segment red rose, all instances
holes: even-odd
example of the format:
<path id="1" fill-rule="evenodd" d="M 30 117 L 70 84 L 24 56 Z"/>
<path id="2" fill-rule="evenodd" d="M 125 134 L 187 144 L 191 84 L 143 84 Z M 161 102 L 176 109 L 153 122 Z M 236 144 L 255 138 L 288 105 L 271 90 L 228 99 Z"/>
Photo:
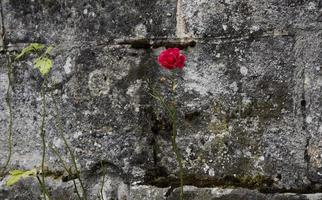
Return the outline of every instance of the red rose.
<path id="1" fill-rule="evenodd" d="M 169 48 L 165 50 L 161 52 L 161 53 L 158 57 L 158 63 L 163 67 L 170 70 L 177 68 L 181 69 L 185 66 L 184 65 L 186 59 L 185 55 L 181 54 L 180 53 L 180 49 L 178 48 Z"/>

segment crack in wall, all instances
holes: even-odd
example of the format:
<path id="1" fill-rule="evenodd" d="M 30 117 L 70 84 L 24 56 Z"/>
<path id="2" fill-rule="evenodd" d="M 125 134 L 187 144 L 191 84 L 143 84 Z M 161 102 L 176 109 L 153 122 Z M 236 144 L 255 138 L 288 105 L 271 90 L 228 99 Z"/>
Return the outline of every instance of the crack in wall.
<path id="1" fill-rule="evenodd" d="M 253 180 L 254 177 L 247 176 L 243 177 L 225 176 L 221 178 L 208 177 L 192 176 L 193 175 L 184 177 L 185 182 L 183 186 L 192 186 L 198 188 L 212 188 L 216 187 L 225 188 L 239 188 L 253 190 L 257 190 L 264 194 L 277 194 L 290 193 L 309 194 L 322 193 L 322 186 L 317 187 L 313 184 L 307 187 L 303 188 L 282 188 L 274 186 L 273 180 L 267 177 L 259 177 L 259 180 Z M 171 195 L 176 188 L 179 188 L 180 184 L 180 179 L 173 177 L 169 176 L 167 177 L 158 177 L 151 182 L 145 182 L 139 185 L 146 185 L 155 187 L 160 188 L 169 188 L 164 196 L 167 197 Z"/>
<path id="2" fill-rule="evenodd" d="M 150 49 L 164 47 L 169 48 L 173 47 L 177 47 L 183 49 L 190 47 L 195 47 L 197 43 L 206 44 L 215 44 L 230 43 L 246 41 L 251 41 L 258 40 L 264 38 L 289 37 L 293 37 L 296 35 L 286 32 L 267 31 L 269 32 L 256 32 L 248 34 L 235 36 L 231 35 L 210 37 L 189 37 L 181 38 L 183 37 L 161 38 L 121 38 L 111 39 L 101 43 L 97 43 L 96 41 L 89 41 L 85 44 L 72 46 L 71 49 L 78 48 L 99 48 L 107 46 L 128 46 L 135 49 Z M 6 51 L 12 52 L 19 51 L 25 46 L 31 43 L 17 43 L 15 44 L 11 44 L 1 53 L 6 53 Z M 60 51 L 61 49 L 60 44 L 58 44 L 54 47 Z"/>
<path id="3" fill-rule="evenodd" d="M 301 79 L 302 77 L 302 86 L 301 103 L 300 101 L 301 108 L 302 126 L 301 130 L 305 136 L 308 126 L 306 121 L 307 115 L 307 105 L 305 83 L 306 76 L 305 65 L 302 70 Z M 310 163 L 309 147 L 310 145 L 311 135 L 307 135 L 306 138 L 305 148 L 304 153 L 304 160 L 306 163 L 306 173 L 309 173 Z"/>

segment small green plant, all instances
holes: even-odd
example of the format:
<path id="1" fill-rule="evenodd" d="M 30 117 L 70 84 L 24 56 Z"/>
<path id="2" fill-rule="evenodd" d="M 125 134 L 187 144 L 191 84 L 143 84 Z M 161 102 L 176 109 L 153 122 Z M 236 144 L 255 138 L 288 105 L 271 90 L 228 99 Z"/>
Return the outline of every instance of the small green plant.
<path id="1" fill-rule="evenodd" d="M 45 46 L 44 44 L 36 43 L 32 43 L 30 44 L 26 47 L 22 49 L 20 53 L 15 57 L 15 60 L 19 60 L 24 57 L 30 54 L 31 53 L 37 53 L 46 47 Z"/>
<path id="2" fill-rule="evenodd" d="M 34 66 L 40 73 L 43 78 L 43 81 L 41 87 L 41 92 L 42 111 L 41 116 L 40 135 L 42 142 L 42 153 L 41 168 L 41 172 L 37 173 L 36 177 L 42 189 L 42 191 L 45 200 L 50 198 L 49 194 L 46 188 L 45 179 L 45 164 L 46 146 L 45 133 L 46 99 L 46 95 L 45 95 L 48 79 L 48 75 L 51 70 L 53 63 L 49 55 L 54 48 L 50 46 L 46 48 L 46 46 L 42 44 L 37 43 L 33 43 L 26 47 L 15 57 L 14 61 L 18 61 L 32 53 L 34 53 L 38 56 L 33 61 Z M 48 145 L 51 150 L 58 158 L 63 167 L 70 177 L 76 177 L 78 180 L 81 186 L 83 194 L 81 195 L 78 189 L 77 184 L 74 178 L 72 178 L 76 193 L 79 200 L 87 200 L 87 195 L 84 183 L 81 179 L 81 175 L 76 162 L 76 158 L 71 148 L 66 139 L 62 125 L 61 117 L 59 111 L 58 106 L 52 91 L 50 93 L 53 100 L 54 105 L 56 114 L 56 123 L 60 137 L 61 137 L 73 163 L 73 167 L 68 167 L 66 163 L 63 159 L 59 152 L 53 145 Z M 41 178 L 38 177 L 38 174 L 40 174 Z M 13 177 L 10 175 L 9 179 Z M 9 184 L 11 185 L 15 183 Z"/>
<path id="3" fill-rule="evenodd" d="M 50 198 L 47 191 L 45 181 L 45 160 L 46 150 L 45 129 L 46 107 L 46 96 L 45 94 L 48 76 L 48 74 L 50 71 L 52 67 L 52 61 L 49 56 L 49 54 L 53 48 L 51 46 L 47 48 L 46 47 L 45 45 L 37 43 L 31 43 L 30 45 L 26 47 L 15 57 L 15 61 L 19 61 L 20 59 L 25 57 L 29 55 L 31 53 L 36 53 L 37 55 L 33 62 L 36 69 L 38 69 L 41 75 L 44 79 L 44 80 L 41 87 L 41 93 L 42 111 L 41 116 L 40 135 L 42 142 L 42 149 L 41 172 L 41 179 L 37 178 L 41 186 L 43 195 L 45 200 Z M 45 47 L 46 49 L 44 52 Z"/>
<path id="4" fill-rule="evenodd" d="M 37 43 L 32 43 L 26 47 L 17 55 L 11 58 L 9 55 L 8 64 L 8 73 L 9 83 L 7 91 L 7 104 L 9 108 L 8 142 L 9 146 L 8 157 L 2 174 L 6 174 L 6 169 L 10 162 L 12 153 L 12 111 L 10 90 L 11 86 L 12 69 L 13 63 L 18 62 L 25 58 L 32 53 L 37 56 L 33 59 L 34 68 L 38 70 L 43 79 L 40 92 L 41 98 L 41 122 L 39 131 L 42 145 L 42 152 L 41 167 L 39 171 L 35 169 L 29 170 L 15 170 L 9 171 L 9 177 L 7 182 L 7 186 L 10 187 L 23 178 L 32 177 L 36 177 L 40 186 L 44 200 L 50 200 L 51 198 L 45 184 L 45 159 L 47 146 L 51 149 L 51 150 L 58 158 L 62 166 L 73 182 L 76 194 L 79 200 L 87 200 L 87 193 L 84 182 L 82 181 L 80 171 L 78 168 L 75 155 L 66 138 L 63 127 L 62 121 L 57 102 L 51 89 L 50 92 L 53 102 L 56 114 L 56 126 L 57 126 L 59 135 L 63 141 L 72 163 L 72 167 L 68 166 L 58 150 L 53 145 L 46 145 L 45 131 L 46 115 L 46 93 L 47 89 L 48 75 L 52 68 L 53 62 L 49 55 L 53 48 L 52 46 L 46 47 L 45 45 Z M 104 173 L 101 182 L 101 186 L 98 197 L 104 200 L 103 194 L 103 190 L 105 179 L 106 169 L 102 172 Z M 78 180 L 82 190 L 82 195 L 79 191 L 76 180 Z"/>

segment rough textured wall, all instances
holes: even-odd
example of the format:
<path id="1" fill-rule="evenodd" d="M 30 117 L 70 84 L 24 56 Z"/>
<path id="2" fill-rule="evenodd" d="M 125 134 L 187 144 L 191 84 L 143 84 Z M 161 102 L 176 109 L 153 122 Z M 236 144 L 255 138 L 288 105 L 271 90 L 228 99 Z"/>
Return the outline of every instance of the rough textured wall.
<path id="1" fill-rule="evenodd" d="M 1 0 L 1 25 L 3 51 L 0 57 L 0 162 L 2 167 L 7 157 L 8 145 L 7 139 L 8 107 L 5 101 L 8 84 L 6 57 L 32 42 L 55 45 L 52 55 L 55 64 L 49 76 L 47 92 L 46 140 L 65 152 L 65 148 L 58 134 L 51 90 L 58 102 L 67 136 L 75 153 L 91 199 L 96 199 L 104 169 L 107 171 L 104 189 L 105 199 L 159 200 L 163 199 L 178 200 L 178 167 L 171 146 L 169 123 L 158 103 L 147 94 L 149 83 L 160 84 L 159 78 L 169 74 L 156 64 L 156 56 L 164 47 L 179 46 L 187 56 L 186 68 L 179 74 L 178 95 L 179 126 L 177 141 L 184 159 L 185 188 L 185 199 L 197 200 L 226 199 L 322 199 L 322 151 L 321 96 L 322 76 L 321 72 L 322 52 L 322 1 L 316 0 L 97 0 Z M 14 65 L 13 84 L 11 88 L 13 111 L 13 154 L 10 169 L 30 169 L 41 165 L 41 141 L 39 133 L 41 107 L 40 88 L 43 81 L 37 70 L 33 68 L 32 59 L 27 59 Z M 46 165 L 51 173 L 46 179 L 54 199 L 76 199 L 72 183 L 64 178 L 63 169 L 55 155 L 48 149 Z M 28 178 L 8 189 L 5 185 L 6 177 L 0 184 L 0 199 L 38 199 L 41 193 L 36 179 Z"/>

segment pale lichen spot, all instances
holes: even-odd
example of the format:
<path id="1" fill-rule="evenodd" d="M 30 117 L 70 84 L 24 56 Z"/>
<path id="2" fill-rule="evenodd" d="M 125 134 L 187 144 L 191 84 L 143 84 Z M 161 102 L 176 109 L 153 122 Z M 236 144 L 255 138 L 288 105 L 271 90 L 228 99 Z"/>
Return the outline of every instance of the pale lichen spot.
<path id="1" fill-rule="evenodd" d="M 248 69 L 244 66 L 243 65 L 240 69 L 240 73 L 244 76 L 246 76 L 248 72 Z"/>

